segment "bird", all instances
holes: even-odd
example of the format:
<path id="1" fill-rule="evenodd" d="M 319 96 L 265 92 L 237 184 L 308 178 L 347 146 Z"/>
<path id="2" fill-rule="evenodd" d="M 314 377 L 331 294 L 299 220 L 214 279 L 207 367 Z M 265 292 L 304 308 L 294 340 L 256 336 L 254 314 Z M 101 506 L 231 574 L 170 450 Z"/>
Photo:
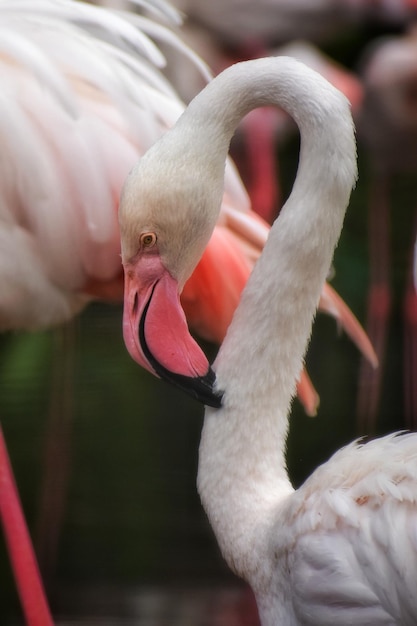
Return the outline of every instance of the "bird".
<path id="1" fill-rule="evenodd" d="M 294 59 L 279 56 L 239 63 L 222 72 L 192 101 L 176 124 L 148 151 L 126 180 L 119 210 L 122 260 L 128 284 L 124 307 L 124 325 L 130 351 L 141 364 L 201 400 L 206 406 L 199 450 L 197 488 L 224 558 L 232 570 L 252 585 L 262 625 L 415 624 L 417 617 L 416 579 L 417 465 L 417 433 L 395 433 L 370 441 L 354 441 L 336 452 L 327 462 L 317 468 L 297 490 L 293 488 L 286 467 L 285 454 L 291 404 L 321 292 L 338 241 L 357 172 L 354 126 L 347 99 L 318 74 Z M 254 268 L 215 361 L 210 365 L 187 332 L 178 294 L 194 268 L 216 222 L 222 198 L 224 163 L 236 124 L 250 109 L 267 104 L 281 106 L 296 120 L 301 136 L 299 169 L 291 193 L 272 228 L 263 251 Z M 155 330 L 162 322 L 168 329 L 163 342 Z"/>
<path id="2" fill-rule="evenodd" d="M 416 226 L 415 206 L 410 214 L 405 195 L 394 194 L 395 188 L 405 187 L 407 176 L 414 179 L 417 171 L 417 132 L 415 110 L 417 34 L 415 27 L 403 34 L 381 37 L 373 41 L 363 53 L 360 70 L 364 87 L 364 100 L 357 119 L 359 144 L 370 164 L 368 212 L 369 266 L 369 285 L 366 328 L 376 350 L 380 366 L 377 370 L 369 369 L 366 363 L 361 364 L 358 392 L 358 424 L 360 432 L 376 433 L 381 412 L 384 389 L 383 382 L 390 359 L 388 351 L 389 327 L 396 311 L 396 289 L 392 288 L 395 280 L 402 300 L 403 354 L 402 394 L 406 428 L 414 430 L 417 423 L 417 395 L 415 383 L 416 371 L 417 299 L 413 278 L 413 261 Z M 401 236 L 400 254 L 395 246 L 395 232 L 397 228 Z M 405 275 L 404 286 L 397 278 Z"/>

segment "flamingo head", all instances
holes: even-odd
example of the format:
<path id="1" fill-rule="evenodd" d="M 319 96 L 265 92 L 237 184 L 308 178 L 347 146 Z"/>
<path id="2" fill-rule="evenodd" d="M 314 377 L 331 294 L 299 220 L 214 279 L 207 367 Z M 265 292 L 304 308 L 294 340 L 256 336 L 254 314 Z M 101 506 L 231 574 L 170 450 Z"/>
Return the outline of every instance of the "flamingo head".
<path id="1" fill-rule="evenodd" d="M 183 286 L 195 267 L 210 237 L 215 221 L 202 206 L 198 211 L 190 199 L 194 194 L 179 184 L 177 175 L 173 178 L 172 166 L 163 168 L 161 158 L 149 156 L 150 150 L 141 160 L 128 177 L 122 193 L 119 211 L 122 255 L 125 277 L 123 332 L 126 347 L 134 360 L 157 376 L 171 382 L 207 405 L 215 407 L 221 407 L 221 394 L 215 390 L 215 376 L 203 352 L 190 334 L 180 300 L 180 294 Z M 201 189 L 197 189 L 197 197 L 207 199 Z"/>

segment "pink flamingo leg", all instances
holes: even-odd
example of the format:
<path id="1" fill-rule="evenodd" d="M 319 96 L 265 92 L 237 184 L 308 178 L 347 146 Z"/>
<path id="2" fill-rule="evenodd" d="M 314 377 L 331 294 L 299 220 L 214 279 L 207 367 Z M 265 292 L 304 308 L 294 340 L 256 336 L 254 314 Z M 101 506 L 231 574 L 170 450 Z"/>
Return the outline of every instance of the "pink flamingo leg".
<path id="1" fill-rule="evenodd" d="M 370 287 L 368 299 L 367 324 L 366 331 L 378 357 L 379 367 L 375 369 L 363 358 L 359 376 L 359 384 L 357 409 L 359 434 L 374 434 L 376 429 L 377 416 L 379 405 L 383 373 L 384 357 L 386 347 L 388 323 L 391 309 L 391 292 L 389 284 L 389 266 L 390 262 L 389 245 L 389 186 L 386 177 L 378 177 L 372 188 L 371 193 L 369 214 L 370 218 L 369 227 L 370 253 Z"/>
<path id="2" fill-rule="evenodd" d="M 284 117 L 283 113 L 269 108 L 255 109 L 247 115 L 242 122 L 244 130 L 244 139 L 246 146 L 246 156 L 248 165 L 247 188 L 251 201 L 252 209 L 271 225 L 277 215 L 280 202 L 280 188 L 278 180 L 278 160 L 276 156 L 276 142 L 277 128 Z"/>
<path id="3" fill-rule="evenodd" d="M 3 527 L 6 542 L 27 626 L 53 626 L 53 622 L 44 590 L 32 544 L 23 513 L 6 445 L 1 427 L 0 428 L 0 516 Z"/>

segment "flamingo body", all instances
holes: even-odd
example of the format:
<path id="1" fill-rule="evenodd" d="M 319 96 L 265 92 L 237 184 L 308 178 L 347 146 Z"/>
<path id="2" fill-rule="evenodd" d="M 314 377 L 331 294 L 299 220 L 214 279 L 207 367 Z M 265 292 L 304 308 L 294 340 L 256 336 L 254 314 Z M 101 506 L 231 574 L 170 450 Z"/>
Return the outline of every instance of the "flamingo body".
<path id="1" fill-rule="evenodd" d="M 145 53 L 127 69 L 120 59 L 121 49 L 105 45 L 106 36 L 126 34 L 133 42 L 136 29 L 115 15 L 113 31 L 107 25 L 108 13 L 94 7 L 63 1 L 54 3 L 1 2 L 0 7 L 1 18 L 0 57 L 4 94 L 1 103 L 2 150 L 8 157 L 1 178 L 1 269 L 0 328 L 40 328 L 70 319 L 89 299 L 81 292 L 89 280 L 104 283 L 114 279 L 120 272 L 117 218 L 117 198 L 122 182 L 138 154 L 138 138 L 131 132 L 134 126 L 147 121 L 148 136 L 140 137 L 143 150 L 160 135 L 160 126 L 150 111 L 152 104 L 168 111 L 163 122 L 173 121 L 182 107 L 167 87 L 164 95 L 162 76 L 159 93 L 144 77 L 141 83 L 141 107 L 136 103 L 134 92 L 121 103 L 120 89 L 128 90 L 136 75 L 137 81 Z M 94 39 L 87 29 L 95 26 L 99 35 Z M 84 30 L 80 25 L 83 19 L 87 25 Z"/>

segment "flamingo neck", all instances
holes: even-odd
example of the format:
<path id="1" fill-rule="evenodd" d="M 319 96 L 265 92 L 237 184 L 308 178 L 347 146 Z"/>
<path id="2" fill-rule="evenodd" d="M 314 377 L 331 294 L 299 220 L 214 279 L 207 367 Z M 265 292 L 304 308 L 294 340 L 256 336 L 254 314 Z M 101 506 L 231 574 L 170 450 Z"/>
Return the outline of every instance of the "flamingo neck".
<path id="1" fill-rule="evenodd" d="M 322 286 L 326 278 L 341 229 L 351 190 L 356 178 L 356 153 L 353 127 L 348 105 L 344 97 L 319 76 L 297 63 L 286 59 L 275 59 L 261 65 L 255 73 L 255 84 L 233 104 L 229 93 L 225 125 L 228 129 L 242 112 L 256 103 L 282 105 L 298 123 L 301 136 L 300 163 L 292 193 L 272 229 L 263 253 L 254 269 L 214 366 L 218 387 L 224 391 L 224 405 L 219 411 L 206 410 L 200 449 L 198 483 L 200 495 L 223 553 L 230 566 L 256 589 L 269 574 L 267 540 L 277 509 L 293 490 L 286 471 L 285 452 L 290 405 L 301 368 Z"/>

